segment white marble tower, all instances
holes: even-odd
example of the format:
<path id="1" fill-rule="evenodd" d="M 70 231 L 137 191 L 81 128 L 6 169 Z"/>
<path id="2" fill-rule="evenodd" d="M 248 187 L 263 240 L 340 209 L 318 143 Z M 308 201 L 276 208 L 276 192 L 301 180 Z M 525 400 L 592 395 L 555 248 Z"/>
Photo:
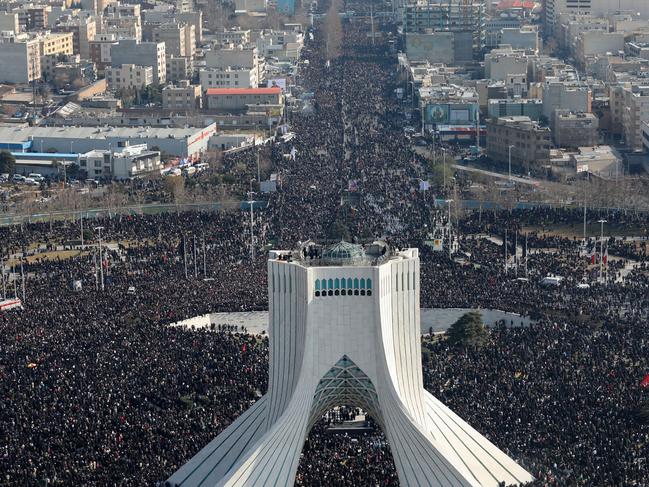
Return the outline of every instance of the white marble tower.
<path id="1" fill-rule="evenodd" d="M 270 251 L 268 266 L 270 364 L 268 393 L 168 479 L 169 485 L 187 487 L 210 486 L 292 486 L 305 439 L 314 423 L 330 408 L 343 405 L 363 408 L 380 425 L 389 441 L 401 484 L 405 486 L 496 486 L 503 481 L 508 485 L 531 481 L 532 476 L 424 389 L 422 376 L 419 305 L 419 258 L 417 249 L 391 250 L 382 242 L 364 246 L 342 242 L 325 248 L 309 242 L 296 251 Z"/>

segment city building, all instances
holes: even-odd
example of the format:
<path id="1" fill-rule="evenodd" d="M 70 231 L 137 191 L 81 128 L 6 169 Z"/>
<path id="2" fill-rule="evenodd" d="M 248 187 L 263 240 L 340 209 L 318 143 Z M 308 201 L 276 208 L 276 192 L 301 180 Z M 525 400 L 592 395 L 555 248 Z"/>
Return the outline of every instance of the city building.
<path id="1" fill-rule="evenodd" d="M 185 80 L 193 78 L 193 66 L 191 58 L 185 57 L 177 57 L 173 56 L 166 56 L 166 78 L 167 82 L 176 83 Z"/>
<path id="2" fill-rule="evenodd" d="M 403 7 L 403 29 L 405 33 L 418 32 L 449 32 L 453 33 L 454 58 L 456 63 L 469 62 L 479 58 L 483 51 L 485 45 L 484 30 L 484 0 L 431 0 L 427 1 L 417 0 L 406 3 Z"/>
<path id="3" fill-rule="evenodd" d="M 131 64 L 125 64 L 118 66 L 113 66 L 105 68 L 105 77 L 108 84 L 108 88 L 112 91 L 134 89 L 139 89 L 153 84 L 153 68 L 149 66 L 142 66 Z"/>
<path id="4" fill-rule="evenodd" d="M 21 84 L 25 84 L 41 77 L 40 39 L 36 38 L 30 38 L 27 34 L 23 34 L 16 36 L 12 35 L 8 36 L 0 35 L 0 66 L 4 67 L 0 71 L 0 83 Z"/>
<path id="5" fill-rule="evenodd" d="M 12 33 L 16 35 L 20 33 L 20 26 L 18 13 L 14 12 L 0 12 L 0 32 L 5 32 Z"/>
<path id="6" fill-rule="evenodd" d="M 207 108 L 214 110 L 245 110 L 249 105 L 262 106 L 260 105 L 281 106 L 283 103 L 283 97 L 280 87 L 270 87 L 268 88 L 213 88 L 206 91 Z"/>
<path id="7" fill-rule="evenodd" d="M 539 53 L 540 49 L 540 38 L 537 26 L 526 25 L 526 26 L 515 28 L 503 28 L 500 32 L 499 41 L 499 45 L 507 45 L 516 50 L 523 50 L 535 54 Z"/>
<path id="8" fill-rule="evenodd" d="M 165 44 L 165 51 L 167 56 L 185 57 L 192 58 L 194 55 L 196 42 L 195 35 L 195 28 L 193 24 L 181 23 L 167 23 L 163 24 L 145 25 L 144 34 L 144 39 L 148 41 Z"/>
<path id="9" fill-rule="evenodd" d="M 576 113 L 565 110 L 556 110 L 552 133 L 555 146 L 565 148 L 575 148 L 585 146 L 595 146 L 599 141 L 599 120 L 597 116 L 592 113 Z"/>
<path id="10" fill-rule="evenodd" d="M 576 40 L 575 47 L 575 58 L 578 64 L 582 69 L 586 68 L 587 64 L 590 64 L 596 55 L 611 53 L 615 54 L 624 52 L 625 44 L 625 32 L 605 32 L 598 30 L 592 30 L 580 33 Z"/>
<path id="11" fill-rule="evenodd" d="M 486 154 L 492 160 L 503 163 L 508 163 L 510 155 L 512 164 L 528 167 L 545 163 L 550 159 L 551 139 L 551 132 L 549 128 L 541 126 L 526 116 L 511 116 L 487 120 L 487 135 Z"/>
<path id="12" fill-rule="evenodd" d="M 73 18 L 57 24 L 51 29 L 55 32 L 71 32 L 73 35 L 73 50 L 74 54 L 78 54 L 84 59 L 90 59 L 90 42 L 94 40 L 96 33 L 96 21 L 94 17 L 90 16 L 83 18 Z"/>
<path id="13" fill-rule="evenodd" d="M 156 84 L 164 84 L 166 81 L 166 49 L 164 43 L 150 42 L 139 42 L 133 39 L 121 39 L 116 44 L 112 45 L 110 54 L 112 67 L 117 67 L 123 64 L 133 64 L 143 66 L 149 66 L 153 68 L 153 82 Z"/>
<path id="14" fill-rule="evenodd" d="M 431 63 L 441 63 L 450 65 L 455 63 L 454 44 L 454 34 L 451 32 L 432 32 L 428 33 L 410 32 L 405 34 L 406 50 L 409 62 L 422 62 L 427 61 Z"/>
<path id="15" fill-rule="evenodd" d="M 646 121 L 649 121 L 649 84 L 645 85 L 634 85 L 623 87 L 622 128 L 626 146 L 635 150 L 640 150 L 643 146 L 643 128 Z"/>
<path id="16" fill-rule="evenodd" d="M 616 12 L 633 12 L 640 19 L 649 19 L 649 3 L 644 0 L 619 0 L 615 1 L 607 0 L 545 0 L 544 5 L 544 29 L 547 35 L 553 35 L 556 24 L 561 14 L 568 13 L 586 15 L 590 15 L 594 17 L 604 17 Z"/>
<path id="17" fill-rule="evenodd" d="M 497 118 L 511 116 L 525 116 L 535 121 L 539 121 L 543 115 L 542 109 L 543 105 L 542 100 L 536 99 L 506 98 L 508 99 L 488 99 L 488 118 Z"/>
<path id="18" fill-rule="evenodd" d="M 304 442 L 313 424 L 331 407 L 341 405 L 363 409 L 378 423 L 389 441 L 401 485 L 469 486 L 525 483 L 533 477 L 425 389 L 422 376 L 419 314 L 420 272 L 418 248 L 392 249 L 380 240 L 366 246 L 342 242 L 326 247 L 308 241 L 296 250 L 270 250 L 268 263 L 269 327 L 270 364 L 268 392 L 247 411 L 168 479 L 169 485 L 293 485 Z"/>
<path id="19" fill-rule="evenodd" d="M 485 55 L 485 79 L 505 81 L 511 75 L 517 75 L 522 74 L 527 77 L 528 69 L 528 57 L 524 50 L 514 50 L 510 47 L 495 49 Z"/>
<path id="20" fill-rule="evenodd" d="M 216 44 L 221 46 L 238 45 L 248 45 L 251 41 L 251 31 L 248 29 L 244 30 L 242 29 L 235 28 L 231 29 L 224 29 L 221 31 L 214 32 L 214 36 Z"/>
<path id="21" fill-rule="evenodd" d="M 98 71 L 103 72 L 105 68 L 111 65 L 111 50 L 113 45 L 117 44 L 117 35 L 113 33 L 108 34 L 97 34 L 94 40 L 89 43 L 90 54 L 90 58 L 96 65 Z"/>
<path id="22" fill-rule="evenodd" d="M 266 58 L 275 58 L 280 61 L 290 61 L 295 62 L 299 59 L 301 51 L 304 45 L 304 35 L 300 28 L 295 30 L 266 30 L 262 31 L 256 41 L 256 45 L 260 56 Z"/>
<path id="23" fill-rule="evenodd" d="M 258 71 L 256 68 L 238 67 L 233 67 L 229 66 L 224 68 L 213 68 L 201 69 L 199 72 L 199 79 L 201 87 L 204 91 L 213 88 L 257 88 L 259 84 L 259 80 L 257 76 Z"/>
<path id="24" fill-rule="evenodd" d="M 201 87 L 196 85 L 191 85 L 187 80 L 180 82 L 179 86 L 169 85 L 162 89 L 162 105 L 164 109 L 175 110 L 185 110 L 189 111 L 201 108 Z"/>
<path id="25" fill-rule="evenodd" d="M 146 144 L 150 150 L 159 150 L 174 156 L 192 159 L 196 159 L 208 148 L 210 139 L 216 135 L 217 124 L 213 123 L 205 127 L 113 127 L 109 126 L 91 127 L 19 126 L 0 126 L 0 146 L 17 151 L 36 151 L 42 153 L 48 151 L 83 154 L 95 149 L 111 150 L 128 145 Z"/>
<path id="26" fill-rule="evenodd" d="M 477 91 L 473 87 L 448 84 L 440 84 L 429 86 L 423 86 L 418 89 L 419 106 L 424 122 L 424 129 L 429 132 L 435 131 L 444 139 L 454 138 L 468 134 L 475 136 L 476 125 L 479 120 L 479 97 Z"/>
<path id="27" fill-rule="evenodd" d="M 567 110 L 578 113 L 588 113 L 592 112 L 592 92 L 588 86 L 575 82 L 563 82 L 549 77 L 542 86 L 543 114 L 551 125 L 554 120 L 554 111 L 558 109 Z"/>
<path id="28" fill-rule="evenodd" d="M 163 167 L 160 157 L 160 151 L 150 151 L 146 144 L 129 145 L 125 144 L 116 150 L 92 150 L 78 156 L 79 169 L 89 178 L 96 179 L 110 179 L 123 180 L 160 171 Z"/>

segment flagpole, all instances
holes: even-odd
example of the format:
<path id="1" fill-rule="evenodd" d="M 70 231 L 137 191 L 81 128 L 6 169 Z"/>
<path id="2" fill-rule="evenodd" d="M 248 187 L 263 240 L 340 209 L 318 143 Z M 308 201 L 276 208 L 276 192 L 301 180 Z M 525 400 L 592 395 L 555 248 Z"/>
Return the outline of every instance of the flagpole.
<path id="1" fill-rule="evenodd" d="M 600 225 L 600 233 L 599 246 L 600 250 L 599 259 L 599 278 L 600 282 L 603 281 L 604 275 L 603 277 L 604 266 L 603 268 L 604 260 L 604 223 L 606 223 L 606 220 L 602 219 L 597 221 Z"/>
<path id="2" fill-rule="evenodd" d="M 206 266 L 206 249 L 205 240 L 204 233 L 202 238 L 203 240 L 203 270 L 204 278 L 207 277 Z"/>
<path id="3" fill-rule="evenodd" d="M 1 265 L 2 279 L 3 299 L 4 301 L 6 298 L 6 292 L 5 273 L 5 269 L 4 256 L 1 256 L 0 259 Z"/>
<path id="4" fill-rule="evenodd" d="M 525 273 L 526 279 L 528 276 L 528 234 L 526 231 L 525 238 Z"/>
<path id="5" fill-rule="evenodd" d="M 504 244 L 504 270 L 506 275 L 508 270 L 507 265 L 508 252 L 507 245 L 507 230 L 505 227 Z"/>
<path id="6" fill-rule="evenodd" d="M 21 269 L 22 287 L 22 299 L 23 305 L 25 302 L 25 280 L 23 267 L 23 263 L 22 258 L 20 264 Z"/>
<path id="7" fill-rule="evenodd" d="M 197 251 L 196 240 L 196 236 L 194 233 L 193 238 L 193 244 L 194 250 L 193 248 L 194 254 L 194 269 L 195 279 L 197 276 Z"/>
<path id="8" fill-rule="evenodd" d="M 187 263 L 186 243 L 186 239 L 184 233 L 183 235 L 183 252 L 184 266 L 185 276 L 186 280 L 188 278 Z"/>
<path id="9" fill-rule="evenodd" d="M 517 243 L 518 233 L 516 230 L 515 237 L 515 253 L 514 257 L 515 267 L 515 276 L 517 279 L 518 275 L 518 260 Z"/>

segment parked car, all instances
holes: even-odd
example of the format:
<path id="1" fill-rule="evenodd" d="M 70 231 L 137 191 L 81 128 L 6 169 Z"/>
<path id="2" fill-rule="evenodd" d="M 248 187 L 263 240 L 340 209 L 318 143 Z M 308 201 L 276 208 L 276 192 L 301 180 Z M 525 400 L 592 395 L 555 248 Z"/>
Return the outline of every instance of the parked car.
<path id="1" fill-rule="evenodd" d="M 45 179 L 44 178 L 41 174 L 37 173 L 30 173 L 28 176 L 28 178 L 30 178 L 40 183 L 41 182 Z"/>
<path id="2" fill-rule="evenodd" d="M 40 182 L 30 177 L 26 177 L 28 178 L 24 178 L 23 183 L 28 185 L 35 186 L 40 186 Z"/>
<path id="3" fill-rule="evenodd" d="M 21 175 L 17 174 L 14 174 L 12 177 L 12 182 L 15 183 L 23 183 L 25 179 L 25 177 Z"/>

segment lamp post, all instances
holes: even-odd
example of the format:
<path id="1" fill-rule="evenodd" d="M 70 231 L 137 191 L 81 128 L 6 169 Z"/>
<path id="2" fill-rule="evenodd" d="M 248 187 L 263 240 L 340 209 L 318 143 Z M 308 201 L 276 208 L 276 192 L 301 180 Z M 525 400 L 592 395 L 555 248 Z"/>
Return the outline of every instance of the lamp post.
<path id="1" fill-rule="evenodd" d="M 447 235 L 448 254 L 449 258 L 450 260 L 451 258 L 452 251 L 451 232 L 451 204 L 453 201 L 453 199 L 446 199 L 445 202 L 447 203 L 448 209 Z"/>
<path id="2" fill-rule="evenodd" d="M 253 189 L 253 183 L 255 180 L 254 178 L 250 180 L 250 187 L 248 204 L 250 205 L 250 229 L 251 237 L 250 248 L 251 256 L 251 260 L 253 263 L 255 258 L 254 239 L 254 228 L 253 226 L 254 222 L 253 203 L 254 205 L 253 194 L 254 194 Z"/>
<path id="3" fill-rule="evenodd" d="M 600 239 L 600 272 L 600 281 L 604 280 L 603 279 L 603 260 L 604 254 L 603 233 L 603 225 L 608 221 L 604 219 L 601 219 L 597 221 L 599 222 L 601 226 Z"/>
<path id="4" fill-rule="evenodd" d="M 102 242 L 101 231 L 105 228 L 101 226 L 99 226 L 94 228 L 94 230 L 98 232 L 99 257 L 100 278 L 101 284 L 101 290 L 104 291 L 104 278 L 103 269 L 102 246 Z"/>
<path id="5" fill-rule="evenodd" d="M 511 183 L 512 178 L 511 173 L 511 160 L 512 148 L 516 147 L 514 146 L 516 145 L 509 145 L 508 148 L 508 174 L 510 185 Z"/>

